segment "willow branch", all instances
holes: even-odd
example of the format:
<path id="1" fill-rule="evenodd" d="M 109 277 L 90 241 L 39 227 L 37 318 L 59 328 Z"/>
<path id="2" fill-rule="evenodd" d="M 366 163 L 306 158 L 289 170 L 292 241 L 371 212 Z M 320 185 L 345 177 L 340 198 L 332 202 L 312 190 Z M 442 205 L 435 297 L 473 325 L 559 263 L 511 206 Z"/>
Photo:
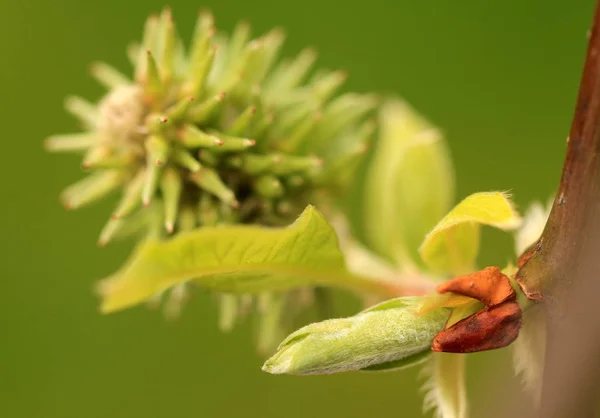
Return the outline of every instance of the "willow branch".
<path id="1" fill-rule="evenodd" d="M 517 278 L 528 296 L 544 303 L 548 318 L 547 344 L 540 416 L 546 418 L 593 417 L 600 374 L 600 302 L 596 300 L 600 294 L 600 161 L 598 157 L 600 148 L 600 1 L 596 8 L 583 74 L 568 143 L 561 181 L 546 228 L 527 262 L 520 269 Z"/>

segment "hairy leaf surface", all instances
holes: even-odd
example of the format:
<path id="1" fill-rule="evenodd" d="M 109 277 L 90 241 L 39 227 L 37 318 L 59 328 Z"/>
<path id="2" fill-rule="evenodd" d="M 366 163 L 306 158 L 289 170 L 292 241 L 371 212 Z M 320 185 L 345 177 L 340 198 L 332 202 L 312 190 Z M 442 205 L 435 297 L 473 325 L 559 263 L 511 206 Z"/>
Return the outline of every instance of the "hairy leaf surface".
<path id="1" fill-rule="evenodd" d="M 464 274 L 474 270 L 474 266 L 479 247 L 481 225 L 488 225 L 505 230 L 514 229 L 520 225 L 520 217 L 513 207 L 508 195 L 501 192 L 483 192 L 473 194 L 467 197 L 451 210 L 433 229 L 426 237 L 420 248 L 420 253 L 427 266 L 434 271 L 441 273 Z"/>
<path id="2" fill-rule="evenodd" d="M 192 280 L 198 284 L 220 292 L 233 293 L 252 293 L 281 290 L 307 285 L 322 284 L 350 288 L 357 286 L 368 291 L 369 282 L 352 275 L 346 271 L 335 233 L 321 214 L 310 205 L 293 224 L 285 228 L 269 228 L 239 225 L 235 226 L 205 227 L 183 234 L 166 241 L 148 241 L 140 245 L 126 266 L 101 284 L 102 312 L 111 312 L 132 306 L 176 284 Z M 373 282 L 373 291 L 378 286 Z"/>

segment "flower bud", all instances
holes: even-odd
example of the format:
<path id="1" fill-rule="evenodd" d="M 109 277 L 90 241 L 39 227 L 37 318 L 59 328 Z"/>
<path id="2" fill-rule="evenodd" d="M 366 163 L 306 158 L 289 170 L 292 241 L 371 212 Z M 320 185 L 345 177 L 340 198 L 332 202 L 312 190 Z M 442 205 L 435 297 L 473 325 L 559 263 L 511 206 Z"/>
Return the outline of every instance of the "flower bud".
<path id="1" fill-rule="evenodd" d="M 419 297 L 406 297 L 385 302 L 375 306 L 352 317 L 328 320 L 303 327 L 286 338 L 278 348 L 278 352 L 265 363 L 263 370 L 273 374 L 324 374 L 364 369 L 393 362 L 399 366 L 412 364 L 411 359 L 422 360 L 424 352 L 429 351 L 434 336 L 444 327 L 449 315 L 449 309 L 441 308 L 422 314 L 417 313 L 423 299 Z M 402 359 L 407 360 L 406 364 L 399 364 Z"/>

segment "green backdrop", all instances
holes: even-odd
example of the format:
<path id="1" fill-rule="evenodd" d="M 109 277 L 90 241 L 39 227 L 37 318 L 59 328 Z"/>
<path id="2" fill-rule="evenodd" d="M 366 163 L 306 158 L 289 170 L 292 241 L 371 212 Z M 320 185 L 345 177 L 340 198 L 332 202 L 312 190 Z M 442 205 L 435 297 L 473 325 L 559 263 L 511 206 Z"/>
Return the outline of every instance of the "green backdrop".
<path id="1" fill-rule="evenodd" d="M 109 212 L 111 202 L 71 214 L 62 209 L 57 200 L 58 191 L 80 175 L 76 157 L 46 155 L 41 142 L 48 134 L 72 131 L 77 125 L 62 109 L 63 96 L 72 92 L 95 99 L 102 91 L 87 75 L 87 63 L 99 58 L 127 69 L 124 46 L 139 36 L 145 15 L 162 7 L 162 0 L 0 0 L 0 103 L 1 110 L 0 163 L 2 233 L 0 237 L 0 416 L 8 418 L 42 418 L 335 417 L 420 416 L 417 370 L 395 373 L 304 377 L 270 376 L 259 371 L 263 360 L 253 353 L 248 325 L 225 336 L 217 331 L 215 303 L 209 295 L 196 294 L 180 320 L 168 323 L 158 312 L 140 308 L 109 316 L 100 316 L 92 289 L 95 280 L 113 271 L 128 253 L 127 244 L 98 249 L 94 241 Z M 230 30 L 238 19 L 247 18 L 259 32 L 281 24 L 289 34 L 285 52 L 291 55 L 307 44 L 319 49 L 321 66 L 346 68 L 350 75 L 347 88 L 359 91 L 377 91 L 402 95 L 446 132 L 456 166 L 459 198 L 477 190 L 510 189 L 521 209 L 534 199 L 549 199 L 558 180 L 594 3 L 590 0 L 395 0 L 313 0 L 291 1 L 245 0 L 170 1 L 183 34 L 189 36 L 199 6 L 213 9 L 220 29 Z M 468 362 L 475 418 L 483 417 L 495 386 L 510 374 L 506 352 L 477 354 Z M 485 230 L 482 264 L 504 264 L 513 244 L 505 234 Z"/>

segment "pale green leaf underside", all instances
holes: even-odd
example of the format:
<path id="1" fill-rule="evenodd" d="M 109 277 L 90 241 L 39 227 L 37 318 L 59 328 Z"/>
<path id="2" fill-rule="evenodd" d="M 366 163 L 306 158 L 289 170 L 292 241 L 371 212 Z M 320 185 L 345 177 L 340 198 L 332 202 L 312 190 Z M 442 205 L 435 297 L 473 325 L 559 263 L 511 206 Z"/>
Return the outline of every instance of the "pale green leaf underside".
<path id="1" fill-rule="evenodd" d="M 361 313 L 365 313 L 369 312 L 380 311 L 391 309 L 402 308 L 407 308 L 412 309 L 416 311 L 423 305 L 424 301 L 424 297 L 420 296 L 405 296 L 384 301 L 370 307 L 362 311 Z"/>
<path id="2" fill-rule="evenodd" d="M 513 229 L 519 226 L 521 220 L 514 208 L 507 194 L 500 192 L 483 192 L 473 194 L 467 197 L 451 210 L 434 228 L 426 237 L 420 248 L 420 253 L 423 260 L 430 269 L 441 273 L 462 274 L 473 270 L 479 247 L 480 233 L 480 225 L 487 225 L 506 230 Z"/>
<path id="3" fill-rule="evenodd" d="M 423 363 L 429 359 L 433 352 L 429 349 L 425 349 L 424 351 L 402 359 L 380 364 L 373 365 L 365 368 L 360 371 L 369 372 L 397 371 L 403 370 Z"/>
<path id="4" fill-rule="evenodd" d="M 538 240 L 542 233 L 547 221 L 552 204 L 549 204 L 546 208 L 540 202 L 534 202 L 528 208 L 524 215 L 523 221 L 519 229 L 515 233 L 515 243 L 516 255 L 519 256 L 525 252 L 528 248 Z"/>
<path id="5" fill-rule="evenodd" d="M 132 306 L 179 283 L 191 280 L 198 284 L 220 292 L 235 293 L 251 293 L 289 289 L 295 287 L 314 284 L 324 284 L 342 287 L 365 286 L 365 280 L 359 280 L 345 270 L 343 257 L 338 244 L 337 236 L 322 215 L 314 207 L 308 206 L 296 222 L 285 228 L 263 228 L 255 226 L 242 226 L 205 227 L 173 238 L 167 241 L 149 241 L 141 244 L 126 266 L 101 284 L 102 312 L 111 312 Z"/>
<path id="6" fill-rule="evenodd" d="M 380 136 L 366 179 L 364 201 L 364 233 L 368 246 L 381 256 L 399 265 L 419 263 L 417 250 L 423 237 L 449 208 L 453 198 L 454 186 L 454 175 L 449 155 L 441 134 L 406 104 L 397 100 L 389 100 L 382 108 L 380 119 Z"/>
<path id="7" fill-rule="evenodd" d="M 425 392 L 424 410 L 434 409 L 436 418 L 467 418 L 468 414 L 468 406 L 466 394 L 465 364 L 466 356 L 462 354 L 434 353 L 433 354 L 424 370 L 427 380 L 423 388 Z"/>

